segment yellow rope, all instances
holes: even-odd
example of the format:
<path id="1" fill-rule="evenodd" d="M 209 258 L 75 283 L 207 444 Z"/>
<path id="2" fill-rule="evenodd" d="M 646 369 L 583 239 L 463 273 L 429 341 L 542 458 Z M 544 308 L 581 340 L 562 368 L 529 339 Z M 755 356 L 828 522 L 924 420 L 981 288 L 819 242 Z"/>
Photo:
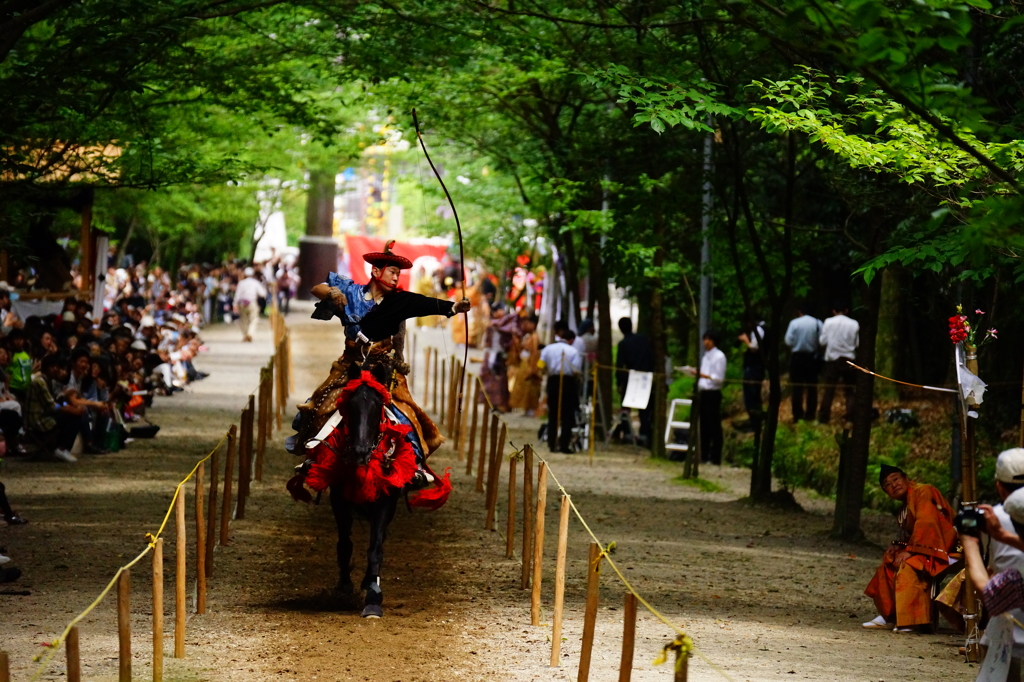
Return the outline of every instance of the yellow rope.
<path id="1" fill-rule="evenodd" d="M 90 605 L 67 624 L 61 635 L 47 645 L 48 649 L 46 653 L 37 655 L 33 660 L 41 663 L 31 678 L 31 682 L 35 682 L 40 679 L 52 659 L 66 639 L 71 629 L 76 625 L 97 607 L 115 586 L 121 574 L 125 571 L 130 569 L 140 561 L 155 547 L 157 539 L 161 536 L 174 510 L 177 499 L 183 485 L 193 478 L 200 465 L 209 460 L 227 439 L 228 435 L 226 432 L 215 447 L 203 458 L 197 462 L 189 474 L 181 481 L 177 485 L 167 512 L 156 534 L 146 533 L 147 545 L 133 560 L 117 569 L 112 579 Z"/>
<path id="2" fill-rule="evenodd" d="M 558 480 L 549 462 L 538 453 L 537 458 L 546 464 L 549 475 L 569 504 L 575 515 L 588 534 L 601 550 L 601 556 L 605 559 L 629 592 L 653 615 L 665 625 L 670 628 L 681 638 L 685 640 L 690 639 L 685 631 L 670 620 L 647 601 L 631 584 L 610 556 L 610 552 L 614 549 L 614 543 L 605 546 L 598 538 L 587 523 L 562 484 Z M 694 644 L 691 649 L 710 667 L 726 679 L 732 682 L 733 678 L 709 659 Z"/>

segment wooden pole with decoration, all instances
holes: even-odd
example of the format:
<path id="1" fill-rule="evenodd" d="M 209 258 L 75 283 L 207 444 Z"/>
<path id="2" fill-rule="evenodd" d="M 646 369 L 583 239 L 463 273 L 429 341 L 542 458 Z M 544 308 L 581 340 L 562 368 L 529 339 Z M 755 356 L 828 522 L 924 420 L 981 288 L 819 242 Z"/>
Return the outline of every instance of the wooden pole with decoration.
<path id="1" fill-rule="evenodd" d="M 961 437 L 961 508 L 977 505 L 977 475 L 975 427 L 978 416 L 977 407 L 982 403 L 985 386 L 979 376 L 977 353 L 979 345 L 997 337 L 996 329 L 989 329 L 979 342 L 976 335 L 979 328 L 974 326 L 958 304 L 957 314 L 949 318 L 949 338 L 956 344 L 954 358 L 958 388 L 958 399 L 960 403 Z M 973 662 L 980 660 L 980 636 L 979 625 L 980 613 L 978 597 L 969 581 L 965 581 L 964 616 L 967 635 L 965 645 L 967 660 Z M 977 315 L 984 315 L 979 309 Z"/>

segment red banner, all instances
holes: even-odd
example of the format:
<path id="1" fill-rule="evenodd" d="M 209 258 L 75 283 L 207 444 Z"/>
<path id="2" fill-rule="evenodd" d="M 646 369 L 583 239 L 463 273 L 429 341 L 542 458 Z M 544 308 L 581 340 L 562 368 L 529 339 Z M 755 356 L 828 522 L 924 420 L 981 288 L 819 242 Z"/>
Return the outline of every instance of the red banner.
<path id="1" fill-rule="evenodd" d="M 386 239 L 378 237 L 345 235 L 345 256 L 349 266 L 351 280 L 363 285 L 370 281 L 370 265 L 363 260 L 363 254 L 383 251 Z M 412 261 L 415 269 L 417 265 L 417 260 L 424 258 L 439 262 L 443 259 L 448 247 L 442 244 L 416 243 L 397 241 L 393 249 L 394 253 L 405 257 Z M 403 270 L 400 276 L 398 286 L 405 290 L 409 290 L 411 285 L 410 276 L 410 270 Z"/>

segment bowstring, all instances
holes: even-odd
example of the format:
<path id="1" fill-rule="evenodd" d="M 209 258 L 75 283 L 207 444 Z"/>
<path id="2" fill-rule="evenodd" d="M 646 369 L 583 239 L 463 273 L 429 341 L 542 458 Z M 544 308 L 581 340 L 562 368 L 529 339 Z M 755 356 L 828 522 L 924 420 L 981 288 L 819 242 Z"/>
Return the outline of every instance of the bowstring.
<path id="1" fill-rule="evenodd" d="M 453 214 L 456 223 L 459 246 L 462 298 L 468 300 L 466 294 L 466 273 L 463 238 L 461 230 L 461 224 L 455 204 L 447 187 L 441 178 L 429 155 L 419 126 L 415 108 L 411 111 L 416 134 L 425 158 L 442 188 Z M 469 338 L 469 320 L 468 311 L 464 312 L 465 332 L 464 357 L 461 369 L 457 402 L 457 412 L 460 416 L 463 411 L 463 403 L 466 369 L 468 362 Z M 446 340 L 442 333 L 442 339 L 447 356 Z"/>

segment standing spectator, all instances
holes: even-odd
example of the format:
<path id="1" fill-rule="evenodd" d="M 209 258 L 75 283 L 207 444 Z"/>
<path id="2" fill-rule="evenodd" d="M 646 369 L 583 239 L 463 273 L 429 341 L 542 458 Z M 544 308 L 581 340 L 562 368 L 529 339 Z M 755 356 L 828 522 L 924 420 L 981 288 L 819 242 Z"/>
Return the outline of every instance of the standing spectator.
<path id="1" fill-rule="evenodd" d="M 721 421 L 722 390 L 727 366 L 726 356 L 718 347 L 720 338 L 716 331 L 708 330 L 703 336 L 702 342 L 705 350 L 697 376 L 700 443 L 701 458 L 703 463 L 721 464 L 723 443 L 723 435 Z"/>
<path id="2" fill-rule="evenodd" d="M 548 415 L 548 426 L 547 435 L 550 452 L 571 453 L 570 445 L 573 428 L 579 403 L 579 391 L 577 375 L 582 370 L 582 358 L 572 345 L 576 335 L 570 330 L 563 330 L 555 342 L 546 346 L 541 352 L 539 366 L 545 371 L 547 378 L 546 391 Z"/>
<path id="3" fill-rule="evenodd" d="M 1011 543 L 1009 539 L 1016 531 L 1013 520 L 1005 506 L 1012 494 L 1024 488 L 1024 448 L 1013 448 L 1002 452 L 997 458 L 995 472 L 995 488 L 1001 503 L 990 508 L 983 504 L 982 509 L 986 517 L 986 532 L 990 535 L 991 541 L 989 545 L 989 564 L 993 574 L 1012 569 L 1024 572 L 1024 554 L 1018 545 Z M 1024 630 L 1014 628 L 1013 658 L 1024 658 Z M 1010 612 L 1015 619 L 1024 619 L 1024 609 L 1017 607 Z M 990 640 L 984 635 L 980 643 L 987 646 Z"/>
<path id="4" fill-rule="evenodd" d="M 628 383 L 629 370 L 648 372 L 655 372 L 653 346 L 645 335 L 633 332 L 632 320 L 626 316 L 617 321 L 619 328 L 623 335 L 623 339 L 617 345 L 616 376 L 616 381 L 620 396 L 624 399 Z M 646 409 L 639 411 L 640 425 L 639 435 L 640 443 L 646 447 L 650 447 L 654 405 L 651 399 Z"/>
<path id="5" fill-rule="evenodd" d="M 510 355 L 510 395 L 509 404 L 511 409 L 523 409 L 526 416 L 533 416 L 539 404 L 541 377 L 538 364 L 540 358 L 539 341 L 536 331 L 538 318 L 534 313 L 519 319 L 519 333 L 516 337 Z"/>
<path id="6" fill-rule="evenodd" d="M 810 314 L 810 308 L 806 302 L 802 302 L 797 305 L 795 318 L 790 322 L 785 335 L 785 343 L 791 349 L 790 370 L 792 416 L 794 424 L 802 419 L 814 419 L 817 411 L 817 392 L 818 368 L 820 357 L 819 339 L 822 329 L 822 323 Z"/>
<path id="7" fill-rule="evenodd" d="M 859 323 L 847 316 L 848 308 L 845 303 L 836 303 L 833 307 L 833 316 L 824 322 L 819 337 L 819 344 L 825 348 L 824 357 L 824 380 L 825 384 L 819 420 L 823 424 L 829 423 L 831 416 L 831 409 L 837 383 L 843 384 L 846 405 L 844 417 L 846 421 L 852 420 L 855 397 L 854 381 L 856 372 L 846 361 L 855 359 L 856 350 L 859 344 Z"/>
<path id="8" fill-rule="evenodd" d="M 743 372 L 743 400 L 749 419 L 745 429 L 755 432 L 759 431 L 763 413 L 762 386 L 766 373 L 761 350 L 765 343 L 765 329 L 763 321 L 758 322 L 754 317 L 745 324 L 746 331 L 738 337 L 745 346 L 742 364 Z"/>
<path id="9" fill-rule="evenodd" d="M 244 271 L 245 278 L 240 281 L 236 287 L 233 306 L 235 314 L 239 317 L 240 326 L 243 334 L 243 342 L 252 342 L 252 337 L 256 330 L 256 325 L 259 318 L 259 299 L 267 297 L 267 291 L 261 282 L 255 278 L 255 272 L 251 267 L 247 267 Z"/>

